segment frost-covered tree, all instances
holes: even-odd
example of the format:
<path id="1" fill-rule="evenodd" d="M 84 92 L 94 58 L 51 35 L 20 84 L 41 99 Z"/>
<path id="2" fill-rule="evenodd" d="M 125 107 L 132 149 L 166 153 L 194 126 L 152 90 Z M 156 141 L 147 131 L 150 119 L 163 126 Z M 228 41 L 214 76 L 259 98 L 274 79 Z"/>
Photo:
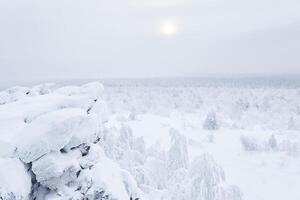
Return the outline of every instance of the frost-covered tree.
<path id="1" fill-rule="evenodd" d="M 258 142 L 255 138 L 251 137 L 249 137 L 242 135 L 240 138 L 242 146 L 243 147 L 245 151 L 257 151 L 261 149 L 261 148 Z"/>
<path id="2" fill-rule="evenodd" d="M 203 124 L 203 128 L 207 130 L 215 130 L 219 129 L 219 125 L 220 126 L 217 120 L 217 118 L 216 113 L 212 111 L 213 112 L 209 112 L 206 117 Z"/>
<path id="3" fill-rule="evenodd" d="M 192 161 L 189 169 L 190 185 L 189 185 L 191 197 L 190 199 L 197 200 L 203 200 L 201 199 L 210 200 L 216 200 L 220 194 L 221 190 L 221 185 L 225 180 L 225 174 L 222 168 L 218 165 L 216 163 L 212 158 L 212 157 L 207 154 L 203 154 L 203 155 L 197 157 Z"/>
<path id="4" fill-rule="evenodd" d="M 274 150 L 277 149 L 278 146 L 277 141 L 274 135 L 271 135 L 269 139 L 268 140 L 268 144 L 270 148 Z"/>
<path id="5" fill-rule="evenodd" d="M 167 182 L 167 188 L 169 192 L 170 199 L 175 200 L 189 200 L 190 198 L 189 188 L 187 187 L 189 182 L 188 171 L 187 169 L 181 168 L 177 170 L 176 170 Z"/>
<path id="6" fill-rule="evenodd" d="M 171 173 L 176 170 L 180 168 L 187 168 L 188 166 L 189 160 L 187 146 L 187 141 L 185 137 L 186 136 L 181 135 L 176 129 L 172 128 L 169 131 L 169 132 L 171 139 L 171 146 L 168 152 L 167 165 L 169 172 Z"/>
<path id="7" fill-rule="evenodd" d="M 240 98 L 236 103 L 237 108 L 241 110 L 242 111 L 246 111 L 250 108 L 250 104 L 248 100 L 246 99 L 244 99 Z"/>
<path id="8" fill-rule="evenodd" d="M 275 135 L 271 135 L 268 139 L 260 139 L 253 137 L 242 135 L 240 138 L 242 146 L 245 151 L 266 151 L 275 150 L 279 149 L 279 146 L 282 146 L 278 144 Z"/>

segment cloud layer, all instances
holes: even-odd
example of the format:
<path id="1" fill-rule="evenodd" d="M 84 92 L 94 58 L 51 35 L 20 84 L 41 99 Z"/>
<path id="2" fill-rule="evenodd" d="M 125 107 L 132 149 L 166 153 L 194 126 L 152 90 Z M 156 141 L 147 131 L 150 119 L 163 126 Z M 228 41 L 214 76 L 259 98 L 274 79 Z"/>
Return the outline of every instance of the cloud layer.
<path id="1" fill-rule="evenodd" d="M 1 79 L 65 78 L 129 77 L 182 76 L 200 76 L 204 74 L 226 74 L 241 73 L 245 74 L 254 73 L 263 74 L 300 73 L 300 58 L 297 53 L 300 49 L 300 2 L 295 0 L 280 1 L 262 0 L 256 0 L 244 2 L 233 0 L 224 1 L 220 0 L 167 0 L 163 1 L 151 0 L 112 0 L 108 2 L 100 0 L 55 0 L 49 1 L 27 0 L 0 0 L 0 59 Z M 177 23 L 179 33 L 169 38 L 159 34 L 157 28 L 163 20 L 171 20 Z"/>

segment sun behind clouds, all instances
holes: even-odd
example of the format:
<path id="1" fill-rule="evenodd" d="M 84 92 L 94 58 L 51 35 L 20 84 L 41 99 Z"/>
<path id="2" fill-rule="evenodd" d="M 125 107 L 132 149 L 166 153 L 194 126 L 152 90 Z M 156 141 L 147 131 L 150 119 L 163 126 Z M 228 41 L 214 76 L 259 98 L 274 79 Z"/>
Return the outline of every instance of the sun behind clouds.
<path id="1" fill-rule="evenodd" d="M 176 23 L 174 21 L 170 20 L 164 20 L 166 21 L 162 21 L 160 25 L 159 30 L 160 34 L 164 35 L 165 36 L 171 36 L 175 35 L 178 31 L 178 27 Z"/>

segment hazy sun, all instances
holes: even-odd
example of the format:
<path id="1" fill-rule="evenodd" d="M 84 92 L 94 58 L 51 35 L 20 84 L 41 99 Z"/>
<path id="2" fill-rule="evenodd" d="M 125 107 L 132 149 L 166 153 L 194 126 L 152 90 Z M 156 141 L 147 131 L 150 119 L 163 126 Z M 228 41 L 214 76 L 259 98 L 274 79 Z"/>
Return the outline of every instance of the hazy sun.
<path id="1" fill-rule="evenodd" d="M 165 21 L 161 22 L 160 28 L 160 32 L 162 35 L 169 36 L 175 35 L 177 32 L 178 31 L 176 23 L 172 21 L 168 20 L 169 21 Z"/>

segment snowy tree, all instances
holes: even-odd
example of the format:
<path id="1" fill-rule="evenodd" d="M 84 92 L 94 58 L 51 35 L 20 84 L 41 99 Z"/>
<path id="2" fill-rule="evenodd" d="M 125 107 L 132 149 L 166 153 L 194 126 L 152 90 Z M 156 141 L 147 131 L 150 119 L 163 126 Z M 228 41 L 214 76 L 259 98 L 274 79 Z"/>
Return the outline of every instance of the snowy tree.
<path id="1" fill-rule="evenodd" d="M 207 154 L 203 154 L 203 155 L 196 157 L 191 163 L 191 165 L 189 169 L 189 176 L 191 180 L 189 185 L 191 192 L 191 198 L 189 199 L 200 200 L 204 199 L 207 200 L 217 200 L 217 199 L 220 194 L 222 188 L 221 187 L 222 184 L 225 180 L 225 174 L 222 168 L 218 165 L 216 163 L 212 158 L 211 156 Z"/>
<path id="2" fill-rule="evenodd" d="M 169 130 L 169 134 L 171 138 L 171 147 L 168 152 L 168 154 L 167 165 L 170 173 L 180 168 L 187 168 L 188 166 L 189 159 L 188 157 L 187 142 L 185 137 L 179 133 L 176 129 L 172 128 Z"/>
<path id="3" fill-rule="evenodd" d="M 242 148 L 243 146 L 244 150 L 249 151 L 257 151 L 261 149 L 261 147 L 258 142 L 255 138 L 249 137 L 242 135 L 240 138 L 242 144 Z"/>
<path id="4" fill-rule="evenodd" d="M 170 194 L 171 199 L 176 200 L 188 200 L 190 199 L 190 195 L 188 186 L 189 180 L 188 174 L 188 170 L 183 168 L 181 168 L 176 170 L 175 170 L 173 174 L 169 179 L 167 183 L 167 187 L 169 191 L 169 196 Z"/>
<path id="5" fill-rule="evenodd" d="M 248 100 L 246 99 L 242 99 L 240 98 L 236 103 L 236 105 L 238 108 L 239 109 L 242 111 L 246 111 L 250 108 L 250 104 Z"/>
<path id="6" fill-rule="evenodd" d="M 207 115 L 205 120 L 203 124 L 203 128 L 207 130 L 214 130 L 219 129 L 219 125 L 220 126 L 217 120 L 216 113 L 214 112 L 209 112 Z"/>
<path id="7" fill-rule="evenodd" d="M 274 135 L 271 135 L 269 139 L 268 140 L 268 144 L 270 148 L 274 150 L 275 148 L 276 150 L 278 146 L 277 141 Z"/>

